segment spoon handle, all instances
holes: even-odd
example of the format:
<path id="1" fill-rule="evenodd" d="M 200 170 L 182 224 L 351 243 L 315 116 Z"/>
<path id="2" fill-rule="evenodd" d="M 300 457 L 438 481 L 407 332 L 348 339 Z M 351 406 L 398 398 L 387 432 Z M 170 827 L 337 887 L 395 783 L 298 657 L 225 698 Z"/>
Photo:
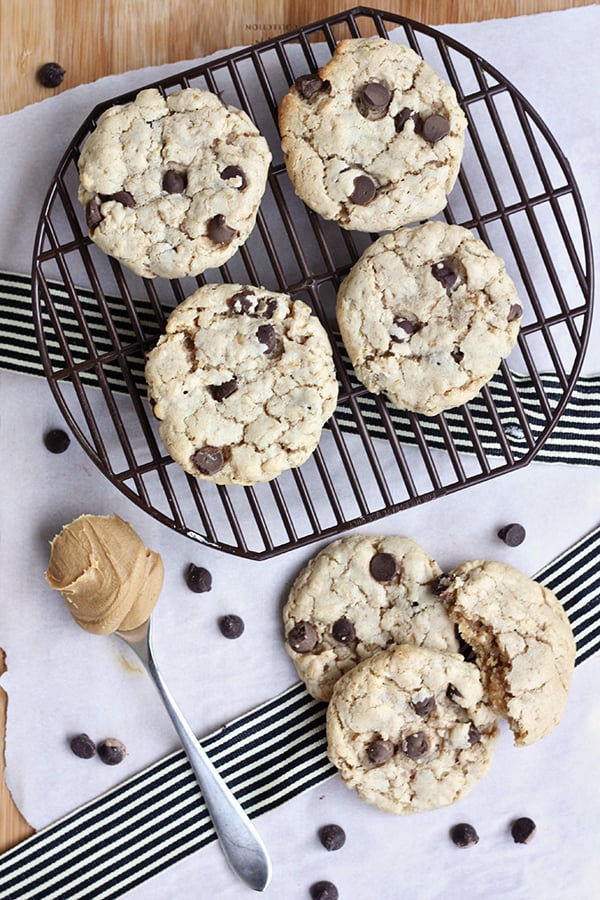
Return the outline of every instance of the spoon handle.
<path id="1" fill-rule="evenodd" d="M 271 864 L 264 844 L 248 817 L 214 766 L 192 731 L 174 699 L 153 657 L 150 633 L 148 629 L 146 658 L 140 657 L 157 688 L 195 774 L 223 851 L 231 867 L 244 882 L 255 891 L 263 891 L 271 879 Z"/>

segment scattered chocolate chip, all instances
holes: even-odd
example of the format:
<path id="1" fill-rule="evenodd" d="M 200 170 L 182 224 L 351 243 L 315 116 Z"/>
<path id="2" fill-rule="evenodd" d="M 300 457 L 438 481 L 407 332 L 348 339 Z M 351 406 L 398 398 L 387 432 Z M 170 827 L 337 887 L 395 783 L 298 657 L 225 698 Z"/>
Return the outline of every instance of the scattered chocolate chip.
<path id="1" fill-rule="evenodd" d="M 457 847 L 464 848 L 469 848 L 476 845 L 479 841 L 479 837 L 474 827 L 467 823 L 460 823 L 451 827 L 450 832 L 450 838 Z"/>
<path id="2" fill-rule="evenodd" d="M 231 380 L 217 385 L 209 385 L 208 390 L 215 401 L 220 402 L 227 398 L 237 391 L 238 385 L 236 378 Z"/>
<path id="3" fill-rule="evenodd" d="M 416 760 L 426 755 L 430 748 L 430 743 L 426 735 L 422 732 L 418 732 L 408 736 L 403 743 L 403 752 L 411 759 Z"/>
<path id="4" fill-rule="evenodd" d="M 336 824 L 329 824 L 322 827 L 318 833 L 320 841 L 327 851 L 335 851 L 340 849 L 344 846 L 346 839 L 346 835 L 344 829 L 340 826 Z"/>
<path id="5" fill-rule="evenodd" d="M 315 94 L 324 89 L 325 83 L 317 74 L 309 73 L 298 77 L 294 83 L 297 90 L 305 100 L 310 100 Z"/>
<path id="6" fill-rule="evenodd" d="M 103 218 L 99 204 L 94 200 L 89 200 L 85 207 L 85 217 L 87 226 L 89 230 L 94 230 Z"/>
<path id="7" fill-rule="evenodd" d="M 455 348 L 451 353 L 452 357 L 457 364 L 459 364 L 463 361 L 464 357 L 464 352 L 459 348 Z"/>
<path id="8" fill-rule="evenodd" d="M 443 116 L 435 114 L 422 120 L 419 129 L 421 135 L 429 142 L 433 144 L 448 135 L 450 128 L 449 121 Z"/>
<path id="9" fill-rule="evenodd" d="M 188 588 L 195 593 L 201 593 L 210 591 L 212 587 L 212 575 L 206 568 L 190 563 L 186 572 L 185 580 Z"/>
<path id="10" fill-rule="evenodd" d="M 396 575 L 397 567 L 396 558 L 391 554 L 383 552 L 374 555 L 371 560 L 369 566 L 370 573 L 375 580 L 381 582 L 385 582 L 389 581 Z"/>
<path id="11" fill-rule="evenodd" d="M 388 87 L 384 83 L 377 81 L 372 81 L 365 84 L 358 96 L 358 105 L 360 110 L 363 115 L 375 114 L 379 118 L 384 116 L 388 108 L 391 98 L 391 93 Z"/>
<path id="12" fill-rule="evenodd" d="M 90 737 L 84 732 L 73 737 L 70 741 L 70 748 L 74 754 L 80 758 L 86 759 L 91 758 L 96 755 L 96 748 L 94 743 Z"/>
<path id="13" fill-rule="evenodd" d="M 97 745 L 97 749 L 98 755 L 102 762 L 108 765 L 116 765 L 122 762 L 126 755 L 126 747 L 122 742 L 114 738 L 109 738 L 104 740 Z"/>
<path id="14" fill-rule="evenodd" d="M 446 691 L 446 695 L 449 700 L 453 701 L 457 698 L 462 698 L 463 696 L 456 686 L 451 683 L 449 683 Z"/>
<path id="15" fill-rule="evenodd" d="M 513 838 L 516 843 L 528 843 L 534 838 L 536 831 L 536 826 L 534 821 L 528 817 L 519 817 L 511 823 L 511 833 Z"/>
<path id="16" fill-rule="evenodd" d="M 525 528 L 520 523 L 511 523 L 499 529 L 497 533 L 498 537 L 509 547 L 515 547 L 520 545 L 524 540 L 526 536 Z"/>
<path id="17" fill-rule="evenodd" d="M 45 87 L 52 88 L 58 87 L 62 82 L 64 78 L 65 72 L 64 68 L 55 62 L 47 62 L 38 69 L 37 74 L 38 81 Z"/>
<path id="18" fill-rule="evenodd" d="M 413 121 L 418 121 L 418 115 L 405 106 L 399 113 L 395 115 L 394 120 L 395 131 L 399 133 L 403 130 L 404 126 L 409 119 L 413 118 Z"/>
<path id="19" fill-rule="evenodd" d="M 221 172 L 220 176 L 222 180 L 229 180 L 238 179 L 240 183 L 236 186 L 238 191 L 243 191 L 247 185 L 246 177 L 244 172 L 240 167 L 233 165 L 229 165 Z"/>
<path id="20" fill-rule="evenodd" d="M 116 192 L 110 196 L 110 200 L 111 199 L 123 205 L 124 206 L 132 208 L 136 206 L 135 200 L 131 193 L 125 190 L 120 191 Z"/>
<path id="21" fill-rule="evenodd" d="M 507 322 L 512 322 L 522 317 L 523 310 L 520 304 L 511 304 L 507 318 Z"/>
<path id="22" fill-rule="evenodd" d="M 448 573 L 441 573 L 431 584 L 432 593 L 437 596 L 440 596 L 446 592 L 452 583 L 453 579 L 452 575 Z"/>
<path id="23" fill-rule="evenodd" d="M 53 453 L 58 454 L 65 452 L 70 444 L 70 438 L 68 434 L 61 429 L 52 429 L 45 434 L 43 439 L 46 449 Z"/>
<path id="24" fill-rule="evenodd" d="M 223 636 L 229 639 L 236 639 L 240 637 L 244 631 L 245 626 L 243 620 L 240 616 L 233 614 L 229 614 L 219 618 L 219 627 Z"/>
<path id="25" fill-rule="evenodd" d="M 266 318 L 272 318 L 276 311 L 278 307 L 278 301 L 272 298 L 267 301 L 264 314 Z"/>
<path id="26" fill-rule="evenodd" d="M 338 900 L 339 894 L 337 887 L 330 881 L 323 880 L 313 884 L 310 888 L 310 893 L 312 900 Z"/>
<path id="27" fill-rule="evenodd" d="M 359 205 L 367 205 L 374 199 L 376 192 L 376 186 L 374 181 L 367 175 L 360 175 L 354 178 L 354 185 L 353 190 L 348 199 Z"/>
<path id="28" fill-rule="evenodd" d="M 431 271 L 434 278 L 441 283 L 445 290 L 449 290 L 455 284 L 457 277 L 457 273 L 450 260 L 442 260 L 444 261 L 437 262 L 432 266 Z"/>
<path id="29" fill-rule="evenodd" d="M 255 295 L 250 291 L 242 291 L 236 293 L 230 298 L 229 303 L 233 312 L 237 314 L 247 314 L 252 313 L 256 310 L 257 302 Z"/>
<path id="30" fill-rule="evenodd" d="M 162 181 L 162 186 L 163 190 L 170 194 L 182 194 L 185 190 L 187 186 L 187 178 L 185 174 L 174 170 L 168 170 L 164 175 Z"/>
<path id="31" fill-rule="evenodd" d="M 406 340 L 406 338 L 418 330 L 418 325 L 408 319 L 400 317 L 395 317 L 393 321 L 394 326 L 399 330 L 400 334 L 391 334 L 391 338 L 393 342 L 401 343 Z"/>
<path id="32" fill-rule="evenodd" d="M 269 353 L 275 348 L 276 342 L 276 333 L 274 327 L 269 324 L 259 325 L 257 332 L 257 337 L 260 343 L 261 343 L 265 346 L 264 353 Z"/>
<path id="33" fill-rule="evenodd" d="M 219 244 L 225 244 L 230 242 L 233 238 L 237 236 L 238 232 L 227 224 L 225 217 L 223 214 L 218 214 L 208 221 L 207 227 L 208 235 L 213 242 Z"/>
<path id="34" fill-rule="evenodd" d="M 431 696 L 411 703 L 416 714 L 424 718 L 430 715 L 436 706 L 435 696 Z"/>
<path id="35" fill-rule="evenodd" d="M 371 742 L 366 748 L 366 753 L 369 760 L 376 765 L 380 765 L 391 759 L 395 752 L 395 746 L 392 741 L 379 738 Z"/>
<path id="36" fill-rule="evenodd" d="M 317 631 L 311 623 L 306 621 L 300 621 L 288 632 L 287 637 L 288 644 L 297 652 L 302 653 L 311 652 L 316 645 L 318 640 Z"/>
<path id="37" fill-rule="evenodd" d="M 191 457 L 191 461 L 201 474 L 209 476 L 215 474 L 221 470 L 225 463 L 225 456 L 222 448 L 209 445 L 205 445 L 204 447 L 197 449 Z"/>
<path id="38" fill-rule="evenodd" d="M 479 731 L 475 725 L 471 722 L 468 733 L 468 737 L 469 745 L 471 746 L 481 741 L 481 735 Z"/>
<path id="39" fill-rule="evenodd" d="M 332 625 L 332 634 L 335 640 L 341 643 L 348 643 L 353 642 L 356 638 L 355 628 L 352 622 L 345 617 L 341 617 Z"/>

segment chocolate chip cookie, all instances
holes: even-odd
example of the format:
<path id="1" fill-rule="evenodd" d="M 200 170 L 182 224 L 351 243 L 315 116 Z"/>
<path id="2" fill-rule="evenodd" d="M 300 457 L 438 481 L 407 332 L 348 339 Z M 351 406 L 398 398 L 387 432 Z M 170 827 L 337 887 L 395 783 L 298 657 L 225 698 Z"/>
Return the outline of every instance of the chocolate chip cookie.
<path id="1" fill-rule="evenodd" d="M 155 416 L 159 419 L 159 432 L 168 453 L 188 474 L 220 484 L 252 484 L 273 479 L 284 470 L 302 465 L 317 447 L 324 423 L 334 411 L 338 389 L 330 342 L 323 326 L 305 303 L 260 287 L 231 284 L 211 284 L 200 288 L 174 309 L 157 344 L 147 355 L 145 375 Z"/>
<path id="2" fill-rule="evenodd" d="M 328 701 L 339 676 L 376 651 L 393 643 L 412 643 L 442 650 L 457 651 L 458 645 L 454 627 L 447 614 L 445 606 L 433 592 L 431 587 L 441 573 L 439 567 L 416 542 L 406 537 L 350 535 L 330 543 L 308 562 L 294 582 L 283 610 L 286 649 L 311 696 Z"/>
<path id="3" fill-rule="evenodd" d="M 477 667 L 455 654 L 404 644 L 377 652 L 337 680 L 327 711 L 328 754 L 347 786 L 354 789 L 361 798 L 385 811 L 405 815 L 450 805 L 465 796 L 485 774 L 490 766 L 498 735 L 496 717 L 486 700 Z"/>
<path id="4" fill-rule="evenodd" d="M 466 228 L 433 221 L 381 236 L 366 250 L 342 283 L 337 296 L 337 315 L 340 332 L 358 379 L 374 394 L 385 393 L 391 404 L 398 408 L 432 416 L 471 400 L 491 378 L 517 341 L 523 309 L 516 288 L 501 259 Z"/>
<path id="5" fill-rule="evenodd" d="M 558 724 L 565 709 L 575 658 L 576 647 L 568 618 L 562 605 L 553 592 L 508 564 L 491 561 L 476 560 L 462 563 L 442 578 L 440 595 L 447 603 L 450 617 L 457 625 L 462 638 L 474 649 L 486 691 L 497 714 L 506 718 L 514 734 L 516 745 L 528 745 L 545 736 Z"/>
<path id="6" fill-rule="evenodd" d="M 78 164 L 80 176 L 78 197 L 84 208 L 89 235 L 100 248 L 143 277 L 177 278 L 200 274 L 207 269 L 223 265 L 247 239 L 253 229 L 266 182 L 271 156 L 267 143 L 245 112 L 225 104 L 213 93 L 187 87 L 164 97 L 157 89 L 142 90 L 130 104 L 112 106 L 103 115 L 82 149 Z"/>
<path id="7" fill-rule="evenodd" d="M 466 120 L 452 87 L 441 79 L 430 65 L 410 48 L 379 37 L 346 39 L 339 43 L 331 60 L 317 72 L 299 76 L 279 105 L 279 125 L 286 168 L 297 194 L 312 210 L 346 228 L 361 231 L 383 231 L 428 218 L 443 210 L 458 174 L 463 151 Z"/>

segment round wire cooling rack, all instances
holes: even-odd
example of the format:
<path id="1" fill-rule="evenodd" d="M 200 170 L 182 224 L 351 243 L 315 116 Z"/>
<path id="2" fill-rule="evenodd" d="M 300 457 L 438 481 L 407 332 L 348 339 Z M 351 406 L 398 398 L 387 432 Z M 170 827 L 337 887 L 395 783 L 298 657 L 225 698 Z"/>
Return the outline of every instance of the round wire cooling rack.
<path id="1" fill-rule="evenodd" d="M 189 86 L 219 92 L 225 102 L 246 110 L 268 141 L 274 158 L 254 233 L 228 264 L 197 279 L 141 280 L 90 243 L 77 197 L 77 159 L 82 145 L 106 107 L 131 100 L 137 90 L 97 106 L 70 143 L 53 180 L 40 216 L 33 263 L 33 313 L 45 374 L 67 424 L 101 472 L 139 507 L 170 527 L 202 543 L 248 558 L 263 559 L 500 475 L 533 460 L 564 411 L 580 369 L 590 327 L 593 276 L 589 233 L 581 200 L 569 166 L 549 129 L 519 91 L 479 56 L 437 30 L 386 12 L 361 6 L 152 84 L 165 92 Z M 340 39 L 377 34 L 411 46 L 454 86 L 469 123 L 462 168 L 443 217 L 470 229 L 503 258 L 523 300 L 524 312 L 518 345 L 487 386 L 468 404 L 431 418 L 398 411 L 357 382 L 335 329 L 335 298 L 340 281 L 375 236 L 347 232 L 313 214 L 295 196 L 284 167 L 277 127 L 277 105 L 295 78 L 326 63 Z M 223 487 L 190 477 L 164 452 L 146 396 L 143 355 L 154 344 L 172 307 L 205 281 L 263 285 L 309 303 L 330 334 L 340 383 L 339 403 L 312 458 L 265 485 Z"/>

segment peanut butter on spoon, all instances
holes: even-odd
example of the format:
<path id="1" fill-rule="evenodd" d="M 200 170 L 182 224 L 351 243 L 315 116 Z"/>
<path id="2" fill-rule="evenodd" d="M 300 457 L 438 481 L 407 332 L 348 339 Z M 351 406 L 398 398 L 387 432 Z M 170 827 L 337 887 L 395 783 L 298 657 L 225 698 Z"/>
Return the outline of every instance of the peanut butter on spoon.
<path id="1" fill-rule="evenodd" d="M 82 515 L 66 526 L 51 542 L 51 555 L 45 578 L 51 587 L 60 591 L 78 625 L 87 631 L 98 634 L 108 634 L 120 630 L 133 630 L 148 619 L 158 599 L 163 584 L 164 572 L 161 556 L 147 548 L 132 527 L 118 516 Z"/>

